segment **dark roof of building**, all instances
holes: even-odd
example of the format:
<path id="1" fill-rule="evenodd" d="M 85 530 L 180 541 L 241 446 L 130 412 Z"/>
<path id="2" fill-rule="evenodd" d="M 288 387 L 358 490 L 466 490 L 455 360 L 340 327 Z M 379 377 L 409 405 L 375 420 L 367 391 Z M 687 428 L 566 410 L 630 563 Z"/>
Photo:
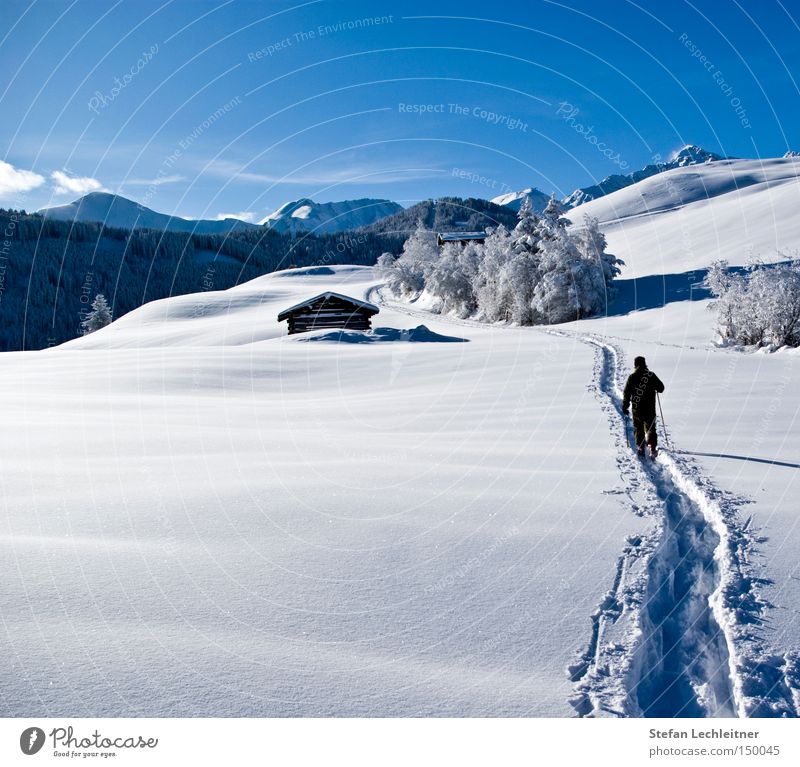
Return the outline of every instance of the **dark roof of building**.
<path id="1" fill-rule="evenodd" d="M 350 304 L 355 308 L 367 312 L 371 315 L 379 313 L 379 308 L 373 304 L 363 301 L 331 291 L 328 291 L 308 299 L 284 310 L 278 316 L 278 321 L 284 320 L 292 313 L 304 307 L 309 306 L 321 300 L 326 301 L 331 298 L 336 298 Z"/>
<path id="2" fill-rule="evenodd" d="M 486 238 L 486 233 L 482 231 L 465 231 L 463 232 L 455 232 L 439 233 L 439 239 L 444 242 L 457 242 L 469 240 L 481 240 Z"/>

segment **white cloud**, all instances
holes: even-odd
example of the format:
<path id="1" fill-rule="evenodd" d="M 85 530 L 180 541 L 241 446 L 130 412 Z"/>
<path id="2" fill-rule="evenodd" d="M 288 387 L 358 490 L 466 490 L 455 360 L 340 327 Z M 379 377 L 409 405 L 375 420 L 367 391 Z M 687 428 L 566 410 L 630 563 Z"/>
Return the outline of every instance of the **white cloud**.
<path id="1" fill-rule="evenodd" d="M 45 182 L 45 178 L 35 172 L 24 170 L 20 170 L 6 162 L 0 160 L 0 197 L 7 197 L 27 192 L 40 186 Z"/>
<path id="2" fill-rule="evenodd" d="M 428 167 L 415 167 L 414 165 L 376 166 L 352 164 L 339 168 L 327 168 L 315 170 L 300 169 L 282 174 L 267 174 L 243 170 L 243 166 L 228 160 L 214 160 L 203 165 L 202 172 L 217 177 L 250 183 L 275 185 L 277 184 L 311 186 L 320 185 L 375 184 L 395 184 L 399 181 L 422 180 L 439 177 L 443 174 L 451 174 L 451 170 Z"/>
<path id="3" fill-rule="evenodd" d="M 174 174 L 172 175 L 160 175 L 150 179 L 144 178 L 140 178 L 126 179 L 123 184 L 125 186 L 158 186 L 168 184 L 181 182 L 186 180 L 185 176 Z"/>
<path id="4" fill-rule="evenodd" d="M 255 212 L 251 211 L 242 211 L 244 212 L 232 213 L 220 213 L 214 218 L 217 220 L 223 220 L 227 218 L 232 218 L 241 220 L 247 222 L 254 222 L 257 216 Z"/>
<path id="5" fill-rule="evenodd" d="M 99 191 L 107 191 L 99 181 L 91 177 L 75 177 L 61 171 L 54 171 L 50 177 L 54 183 L 54 194 L 71 194 L 84 195 L 90 192 Z"/>

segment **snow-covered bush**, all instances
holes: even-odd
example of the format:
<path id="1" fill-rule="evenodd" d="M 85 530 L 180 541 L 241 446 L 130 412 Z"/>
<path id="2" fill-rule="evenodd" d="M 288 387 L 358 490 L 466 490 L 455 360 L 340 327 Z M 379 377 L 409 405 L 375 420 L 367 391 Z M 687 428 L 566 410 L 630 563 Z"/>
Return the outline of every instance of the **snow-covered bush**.
<path id="1" fill-rule="evenodd" d="M 707 277 L 707 284 L 717 299 L 710 306 L 717 313 L 718 331 L 723 341 L 744 345 L 762 347 L 800 346 L 800 262 L 771 265 L 758 264 L 742 274 L 729 271 L 727 262 L 719 261 L 711 265 Z"/>
<path id="2" fill-rule="evenodd" d="M 97 294 L 91 305 L 92 309 L 81 322 L 81 327 L 83 335 L 96 331 L 108 325 L 112 322 L 112 311 L 103 294 Z"/>
<path id="3" fill-rule="evenodd" d="M 379 265 L 390 289 L 399 296 L 417 295 L 423 290 L 440 299 L 440 310 L 464 316 L 476 316 L 491 322 L 508 321 L 524 325 L 565 322 L 595 313 L 606 306 L 613 278 L 619 273 L 620 260 L 606 252 L 606 242 L 596 220 L 587 218 L 584 227 L 574 235 L 567 230 L 571 222 L 562 216 L 558 203 L 553 198 L 541 216 L 535 214 L 527 197 L 520 210 L 516 227 L 510 232 L 502 225 L 489 232 L 484 243 L 448 244 L 440 252 L 431 233 L 420 224 L 406 244 L 400 257 L 382 256 Z"/>

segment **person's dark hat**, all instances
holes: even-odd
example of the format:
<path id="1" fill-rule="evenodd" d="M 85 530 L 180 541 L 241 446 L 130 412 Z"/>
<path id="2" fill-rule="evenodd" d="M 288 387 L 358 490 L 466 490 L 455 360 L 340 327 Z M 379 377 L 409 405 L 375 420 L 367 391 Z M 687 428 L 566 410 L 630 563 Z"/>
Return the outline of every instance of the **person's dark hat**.
<path id="1" fill-rule="evenodd" d="M 646 361 L 644 357 L 642 356 L 637 356 L 634 360 L 634 367 L 637 368 L 642 368 L 646 367 Z"/>

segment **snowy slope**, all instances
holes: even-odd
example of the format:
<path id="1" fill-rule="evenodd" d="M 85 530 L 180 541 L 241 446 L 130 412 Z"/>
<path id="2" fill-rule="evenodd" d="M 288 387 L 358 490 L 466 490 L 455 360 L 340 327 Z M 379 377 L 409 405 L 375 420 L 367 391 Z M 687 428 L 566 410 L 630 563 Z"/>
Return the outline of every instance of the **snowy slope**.
<path id="1" fill-rule="evenodd" d="M 4 713 L 16 715 L 570 715 L 796 715 L 800 708 L 797 565 L 800 524 L 787 501 L 797 493 L 796 354 L 740 355 L 709 348 L 711 320 L 702 302 L 675 302 L 662 309 L 550 329 L 491 327 L 435 316 L 413 306 L 385 302 L 371 268 L 320 267 L 275 273 L 224 292 L 183 296 L 146 305 L 93 335 L 44 352 L 3 354 L 0 388 L 6 407 L 3 533 L 0 537 L 0 564 L 7 576 L 1 592 Z M 631 452 L 619 412 L 618 387 L 630 356 L 643 351 L 668 385 L 664 403 L 675 448 L 653 467 L 639 462 Z M 382 303 L 373 334 L 323 332 L 287 337 L 275 318 L 280 309 L 328 289 Z M 666 654 L 663 625 L 677 625 L 687 641 Z"/>
<path id="2" fill-rule="evenodd" d="M 371 199 L 346 200 L 337 202 L 317 203 L 307 198 L 286 203 L 268 216 L 260 223 L 281 232 L 310 231 L 316 233 L 325 233 L 357 228 L 371 224 L 380 219 L 402 210 L 402 206 L 389 200 Z"/>
<path id="3" fill-rule="evenodd" d="M 632 185 L 652 176 L 677 168 L 706 164 L 724 159 L 720 156 L 695 145 L 687 145 L 672 154 L 666 162 L 653 163 L 629 174 L 615 174 L 607 177 L 597 184 L 575 190 L 563 200 L 565 207 L 571 208 L 605 196 Z"/>
<path id="4" fill-rule="evenodd" d="M 103 192 L 92 192 L 68 204 L 46 208 L 38 211 L 47 217 L 59 220 L 102 223 L 110 227 L 129 229 L 137 227 L 171 231 L 194 232 L 200 234 L 222 234 L 232 231 L 255 227 L 255 225 L 233 218 L 226 218 L 222 220 L 191 220 L 159 213 L 121 196 Z"/>
<path id="5" fill-rule="evenodd" d="M 46 352 L 2 355 L 0 385 L 5 404 L 3 499 L 6 511 L 0 544 L 3 678 L 3 712 L 18 715 L 571 715 L 573 686 L 566 672 L 589 644 L 594 611 L 614 582 L 616 564 L 628 536 L 646 534 L 655 522 L 633 513 L 618 494 L 617 451 L 592 390 L 593 353 L 581 344 L 535 331 L 456 325 L 425 315 L 429 331 L 401 332 L 423 322 L 403 309 L 382 308 L 369 343 L 326 340 L 325 332 L 287 338 L 275 318 L 279 310 L 326 289 L 376 300 L 371 269 L 339 267 L 281 272 L 222 293 L 181 297 L 147 305 L 94 335 Z"/>
<path id="6" fill-rule="evenodd" d="M 443 715 L 798 716 L 800 712 L 800 528 L 793 500 L 800 490 L 800 431 L 797 427 L 798 351 L 750 355 L 713 347 L 713 316 L 691 287 L 716 256 L 738 263 L 797 247 L 798 159 L 760 161 L 730 160 L 667 170 L 569 212 L 578 225 L 585 212 L 600 217 L 612 251 L 628 261 L 610 316 L 552 328 L 487 326 L 429 314 L 423 306 L 387 300 L 371 268 L 321 267 L 278 272 L 225 291 L 177 297 L 147 304 L 97 333 L 44 352 L 3 354 L 0 387 L 6 414 L 0 566 L 8 576 L 0 591 L 3 710 L 11 715 Z M 671 445 L 655 465 L 634 457 L 620 409 L 620 388 L 636 354 L 644 354 L 668 386 L 663 401 Z M 318 332 L 287 338 L 277 312 L 327 289 L 382 304 L 371 334 Z"/>
<path id="7" fill-rule="evenodd" d="M 713 551 L 692 538 L 694 529 L 679 529 L 675 536 L 684 553 L 664 547 L 661 563 L 691 573 L 702 567 L 716 573 L 722 584 L 716 605 L 721 632 L 730 644 L 730 652 L 716 647 L 709 658 L 719 671 L 729 664 L 738 713 L 753 716 L 798 716 L 800 710 L 800 569 L 797 557 L 800 535 L 795 499 L 800 491 L 800 432 L 794 393 L 800 383 L 798 350 L 772 354 L 749 354 L 712 347 L 714 319 L 706 301 L 673 303 L 663 308 L 621 316 L 581 321 L 570 329 L 577 339 L 599 343 L 611 351 L 609 374 L 621 387 L 633 356 L 642 354 L 667 385 L 662 404 L 672 446 L 660 469 L 647 477 L 654 489 L 684 503 L 686 518 L 697 517 L 699 527 L 710 522 Z M 701 613 L 686 614 L 687 652 L 698 655 L 711 634 Z M 596 677 L 594 692 L 602 699 L 606 682 Z M 617 397 L 610 377 L 605 386 L 613 399 Z M 618 413 L 612 412 L 612 419 L 620 429 Z M 712 595 L 707 583 L 699 589 Z"/>
<path id="8" fill-rule="evenodd" d="M 667 161 L 650 164 L 643 168 L 628 174 L 616 174 L 608 176 L 596 184 L 574 190 L 572 193 L 563 198 L 562 205 L 569 209 L 603 197 L 635 184 L 655 175 L 677 168 L 701 165 L 722 160 L 721 156 L 694 145 L 687 145 L 673 153 Z M 549 200 L 549 196 L 534 188 L 528 188 L 521 191 L 504 194 L 492 199 L 494 203 L 506 206 L 518 211 L 522 201 L 526 196 L 530 197 L 535 210 L 543 210 Z"/>
<path id="9" fill-rule="evenodd" d="M 622 274 L 629 277 L 684 272 L 706 267 L 715 259 L 728 259 L 732 264 L 743 265 L 756 257 L 769 261 L 795 257 L 800 247 L 800 218 L 796 214 L 800 196 L 800 161 L 796 158 L 762 160 L 729 160 L 679 168 L 653 176 L 626 188 L 570 210 L 567 216 L 578 225 L 587 214 L 599 218 L 609 243 L 609 250 L 627 262 Z"/>

